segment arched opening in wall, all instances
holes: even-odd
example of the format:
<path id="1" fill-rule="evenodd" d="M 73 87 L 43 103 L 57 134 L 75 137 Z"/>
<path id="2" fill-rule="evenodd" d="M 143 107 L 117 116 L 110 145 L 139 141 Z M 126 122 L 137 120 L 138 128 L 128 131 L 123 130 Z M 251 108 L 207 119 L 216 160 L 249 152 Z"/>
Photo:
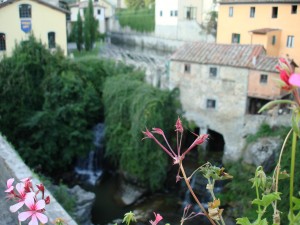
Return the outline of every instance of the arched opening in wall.
<path id="1" fill-rule="evenodd" d="M 206 149 L 206 158 L 209 159 L 210 162 L 216 164 L 216 166 L 218 166 L 217 164 L 222 164 L 222 160 L 224 151 L 225 143 L 223 136 L 223 135 L 213 130 L 209 129 L 207 131 L 208 135 L 209 133 L 209 138 L 207 142 Z"/>

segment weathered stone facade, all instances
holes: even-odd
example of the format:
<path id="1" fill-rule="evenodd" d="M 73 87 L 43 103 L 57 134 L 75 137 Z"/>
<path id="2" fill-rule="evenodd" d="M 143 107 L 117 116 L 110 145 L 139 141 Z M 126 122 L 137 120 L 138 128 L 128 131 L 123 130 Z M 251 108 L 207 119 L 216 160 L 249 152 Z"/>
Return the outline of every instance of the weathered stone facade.
<path id="1" fill-rule="evenodd" d="M 237 160 L 241 155 L 240 151 L 244 145 L 242 132 L 240 132 L 240 128 L 243 127 L 244 117 L 246 110 L 248 69 L 240 69 L 238 70 L 232 67 L 223 67 L 217 66 L 218 75 L 215 77 L 210 77 L 209 69 L 216 66 L 212 65 L 190 64 L 191 68 L 190 74 L 184 73 L 184 63 L 172 61 L 170 67 L 170 82 L 171 88 L 175 87 L 179 87 L 180 91 L 180 99 L 187 119 L 195 122 L 200 128 L 200 133 L 206 133 L 208 128 L 212 129 L 222 134 L 226 143 L 225 147 L 224 156 L 227 159 Z M 216 105 L 215 108 L 207 108 L 207 99 L 212 99 L 216 101 Z"/>

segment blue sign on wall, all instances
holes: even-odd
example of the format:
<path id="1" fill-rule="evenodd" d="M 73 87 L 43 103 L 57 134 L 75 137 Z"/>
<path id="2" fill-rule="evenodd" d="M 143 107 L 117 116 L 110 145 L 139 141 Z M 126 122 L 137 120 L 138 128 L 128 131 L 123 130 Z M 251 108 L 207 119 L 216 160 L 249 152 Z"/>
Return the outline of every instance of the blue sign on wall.
<path id="1" fill-rule="evenodd" d="M 21 30 L 26 33 L 30 32 L 32 28 L 31 20 L 27 19 L 25 20 L 21 20 Z"/>

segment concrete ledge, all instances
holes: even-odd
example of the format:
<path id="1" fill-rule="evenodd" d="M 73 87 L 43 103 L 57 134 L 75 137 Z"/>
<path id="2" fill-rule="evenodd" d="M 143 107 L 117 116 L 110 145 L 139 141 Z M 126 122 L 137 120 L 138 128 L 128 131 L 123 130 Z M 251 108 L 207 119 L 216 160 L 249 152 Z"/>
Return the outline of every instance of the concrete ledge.
<path id="1" fill-rule="evenodd" d="M 15 182 L 27 177 L 31 177 L 34 184 L 39 184 L 41 183 L 37 177 L 25 164 L 17 153 L 5 139 L 0 135 L 0 200 L 0 219 L 1 217 L 0 225 L 13 225 L 17 224 L 17 213 L 11 213 L 9 210 L 10 205 L 12 204 L 4 199 L 7 194 L 3 192 L 6 188 L 6 180 L 12 177 L 15 178 Z M 50 204 L 46 206 L 46 214 L 49 219 L 49 224 L 52 224 L 56 218 L 62 218 L 69 225 L 78 225 L 63 208 L 52 195 L 48 191 L 46 186 L 46 196 L 49 195 L 51 200 Z"/>

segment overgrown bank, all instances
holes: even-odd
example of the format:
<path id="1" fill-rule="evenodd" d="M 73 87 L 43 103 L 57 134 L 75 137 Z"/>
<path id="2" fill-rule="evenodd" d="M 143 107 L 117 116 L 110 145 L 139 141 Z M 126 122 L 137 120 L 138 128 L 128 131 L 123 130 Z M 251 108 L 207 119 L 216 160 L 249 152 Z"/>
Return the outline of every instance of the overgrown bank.
<path id="1" fill-rule="evenodd" d="M 62 172 L 71 171 L 78 156 L 86 155 L 92 148 L 92 127 L 97 123 L 104 120 L 105 111 L 106 135 L 106 143 L 108 147 L 108 156 L 112 159 L 116 159 L 122 154 L 121 161 L 117 163 L 122 169 L 133 175 L 141 182 L 154 188 L 159 188 L 161 180 L 165 178 L 166 159 L 150 152 L 151 147 L 140 143 L 141 137 L 140 133 L 146 126 L 151 128 L 153 123 L 169 127 L 176 118 L 167 116 L 178 109 L 176 104 L 171 102 L 176 99 L 172 93 L 156 89 L 147 85 L 143 81 L 143 72 L 134 70 L 134 68 L 118 63 L 100 60 L 96 57 L 88 57 L 71 60 L 65 58 L 61 52 L 51 53 L 39 42 L 32 35 L 29 40 L 17 46 L 12 57 L 4 58 L 0 63 L 0 123 L 1 131 L 16 148 L 27 164 L 36 171 L 61 179 Z M 126 159 L 128 164 L 123 164 Z M 154 174 L 162 175 L 154 177 Z"/>

